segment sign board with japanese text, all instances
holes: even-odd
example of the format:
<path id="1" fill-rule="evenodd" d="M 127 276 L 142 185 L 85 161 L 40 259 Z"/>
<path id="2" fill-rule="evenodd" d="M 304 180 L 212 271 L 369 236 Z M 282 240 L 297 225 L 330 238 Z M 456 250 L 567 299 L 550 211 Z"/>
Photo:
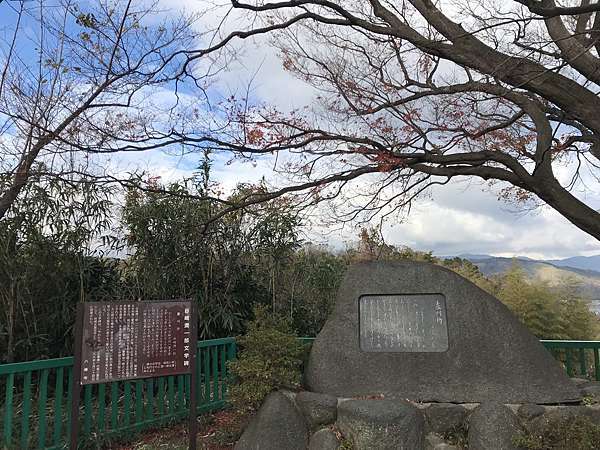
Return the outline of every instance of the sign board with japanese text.
<path id="1" fill-rule="evenodd" d="M 156 302 L 140 301 L 138 302 L 101 302 L 83 303 L 83 320 L 79 342 L 81 353 L 80 381 L 81 385 L 131 379 L 190 373 L 191 369 L 191 346 L 193 339 L 191 325 L 191 301 L 164 301 Z"/>

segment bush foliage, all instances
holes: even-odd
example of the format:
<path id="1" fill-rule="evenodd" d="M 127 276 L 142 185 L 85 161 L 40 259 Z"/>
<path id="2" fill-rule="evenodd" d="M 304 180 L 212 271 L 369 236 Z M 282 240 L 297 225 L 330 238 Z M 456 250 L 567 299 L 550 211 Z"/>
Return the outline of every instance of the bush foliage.
<path id="1" fill-rule="evenodd" d="M 495 284 L 491 290 L 527 327 L 532 333 L 541 339 L 590 340 L 595 339 L 598 334 L 598 318 L 590 311 L 588 303 L 580 293 L 576 281 L 572 279 L 563 280 L 554 287 L 543 281 L 529 279 L 523 269 L 515 262 L 509 270 L 495 279 Z"/>
<path id="2" fill-rule="evenodd" d="M 280 388 L 299 388 L 301 380 L 301 369 L 305 347 L 296 337 L 288 320 L 276 314 L 272 314 L 265 306 L 259 306 L 254 309 L 255 318 L 249 323 L 247 334 L 236 339 L 239 346 L 238 359 L 229 363 L 229 369 L 234 378 L 234 382 L 229 391 L 229 401 L 236 411 L 241 414 L 250 413 L 257 410 L 265 397 L 271 392 Z"/>

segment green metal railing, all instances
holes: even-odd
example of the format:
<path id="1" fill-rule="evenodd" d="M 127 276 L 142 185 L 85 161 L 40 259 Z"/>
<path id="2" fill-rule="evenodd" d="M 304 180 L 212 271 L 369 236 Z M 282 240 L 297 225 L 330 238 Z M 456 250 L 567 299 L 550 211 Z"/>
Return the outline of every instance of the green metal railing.
<path id="1" fill-rule="evenodd" d="M 579 341 L 549 340 L 541 340 L 542 344 L 549 350 L 558 361 L 562 363 L 567 373 L 571 377 L 581 377 L 593 379 L 600 382 L 600 341 Z"/>
<path id="2" fill-rule="evenodd" d="M 65 449 L 72 421 L 70 410 L 73 369 L 73 357 L 55 359 L 0 365 L 0 395 L 4 391 L 4 399 L 0 398 L 1 413 L 0 449 Z M 129 432 L 162 425 L 171 421 L 181 419 L 189 414 L 190 375 L 179 375 L 83 386 L 79 418 L 81 439 L 105 439 Z M 236 355 L 235 338 L 225 338 L 198 342 L 197 367 L 198 378 L 197 399 L 197 413 L 220 409 L 225 405 L 227 390 L 227 361 L 234 359 Z"/>

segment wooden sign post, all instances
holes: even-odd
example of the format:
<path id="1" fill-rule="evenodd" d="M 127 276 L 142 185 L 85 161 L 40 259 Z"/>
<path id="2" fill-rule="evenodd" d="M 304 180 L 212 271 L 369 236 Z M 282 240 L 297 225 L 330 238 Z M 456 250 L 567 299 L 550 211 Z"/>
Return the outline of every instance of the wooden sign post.
<path id="1" fill-rule="evenodd" d="M 75 328 L 75 344 L 72 394 L 70 450 L 76 450 L 78 441 L 79 425 L 79 406 L 81 386 L 115 381 L 184 374 L 190 374 L 190 395 L 189 450 L 196 450 L 197 421 L 196 416 L 197 390 L 196 358 L 197 350 L 197 317 L 194 303 L 189 301 L 131 302 L 100 302 L 82 303 L 78 305 Z"/>

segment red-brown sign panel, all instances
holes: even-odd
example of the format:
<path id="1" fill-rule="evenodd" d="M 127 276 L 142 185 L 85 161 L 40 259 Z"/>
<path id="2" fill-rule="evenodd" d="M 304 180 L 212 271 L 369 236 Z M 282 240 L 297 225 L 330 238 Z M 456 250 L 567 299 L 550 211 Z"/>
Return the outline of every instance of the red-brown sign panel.
<path id="1" fill-rule="evenodd" d="M 81 344 L 81 384 L 92 384 L 119 380 L 190 373 L 192 357 L 191 352 L 191 301 L 177 301 L 149 302 L 92 302 L 83 304 L 83 322 Z"/>

